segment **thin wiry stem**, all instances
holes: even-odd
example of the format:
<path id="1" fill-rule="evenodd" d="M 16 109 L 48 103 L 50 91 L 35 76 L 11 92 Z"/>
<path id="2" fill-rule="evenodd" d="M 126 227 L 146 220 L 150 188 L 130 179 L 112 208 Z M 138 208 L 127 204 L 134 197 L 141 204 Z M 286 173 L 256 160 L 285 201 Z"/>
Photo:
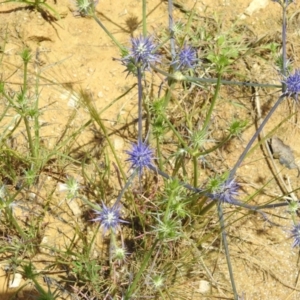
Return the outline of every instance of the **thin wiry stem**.
<path id="1" fill-rule="evenodd" d="M 172 0 L 168 0 L 168 8 L 169 24 L 170 42 L 171 53 L 172 61 L 174 61 L 176 56 L 175 45 L 174 29 L 173 14 L 173 4 Z M 174 66 L 174 69 L 176 69 L 176 66 Z"/>
<path id="2" fill-rule="evenodd" d="M 230 258 L 229 250 L 226 235 L 225 226 L 223 212 L 222 208 L 222 204 L 219 202 L 217 208 L 218 206 L 218 213 L 221 230 L 221 234 L 224 247 L 228 270 L 229 271 L 230 279 L 235 300 L 238 300 L 238 296 L 235 284 L 232 267 L 231 263 Z"/>
<path id="3" fill-rule="evenodd" d="M 287 7 L 286 5 L 282 5 L 283 10 L 283 14 L 282 19 L 283 17 L 282 26 L 282 74 L 285 79 L 286 76 L 286 67 L 287 63 L 286 52 L 286 13 Z M 282 86 L 282 93 L 285 93 L 286 91 L 286 85 L 283 81 Z"/>
<path id="4" fill-rule="evenodd" d="M 92 16 L 93 18 L 96 22 L 104 31 L 111 39 L 115 44 L 121 51 L 122 53 L 124 50 L 124 48 L 115 38 L 108 30 L 103 24 L 100 20 L 100 19 L 96 17 L 95 13 L 93 13 Z"/>
<path id="5" fill-rule="evenodd" d="M 165 76 L 169 79 L 171 79 L 191 82 L 197 84 L 198 82 L 209 83 L 217 83 L 218 79 L 214 78 L 202 78 L 187 76 L 183 75 L 179 78 L 175 75 L 164 71 L 156 67 L 152 64 L 151 63 L 151 68 L 157 72 Z M 221 80 L 221 84 L 224 85 L 231 85 L 253 87 L 274 88 L 279 88 L 283 87 L 281 85 L 269 84 L 250 83 L 248 82 L 241 82 L 226 80 Z"/>
<path id="6" fill-rule="evenodd" d="M 219 92 L 221 85 L 221 73 L 218 74 L 216 89 L 215 88 L 215 92 L 212 101 L 210 105 L 209 111 L 208 112 L 203 126 L 203 130 L 206 131 L 208 130 L 209 123 L 211 122 L 211 116 L 216 103 L 217 97 L 218 99 Z"/>
<path id="7" fill-rule="evenodd" d="M 138 140 L 141 144 L 142 142 L 142 75 L 141 68 L 139 65 L 137 68 L 138 87 Z"/>
<path id="8" fill-rule="evenodd" d="M 162 171 L 156 167 L 152 165 L 151 165 L 149 166 L 148 166 L 151 170 L 163 177 L 167 179 L 171 179 L 173 180 L 175 179 L 166 173 Z M 179 183 L 184 187 L 189 190 L 198 193 L 202 193 L 206 191 L 203 189 L 194 187 L 189 184 L 183 182 Z"/>
<path id="9" fill-rule="evenodd" d="M 143 0 L 142 14 L 143 18 L 142 22 L 143 26 L 143 36 L 146 37 L 147 35 L 147 21 L 146 23 L 147 17 L 147 5 L 146 0 Z"/>
<path id="10" fill-rule="evenodd" d="M 124 300 L 128 300 L 131 299 L 132 294 L 134 293 L 137 288 L 137 285 L 140 279 L 148 264 L 152 254 L 157 245 L 159 241 L 160 240 L 156 239 L 149 250 L 145 255 L 141 266 L 140 267 L 139 271 L 135 276 L 134 280 L 133 281 L 130 285 L 125 295 Z"/>
<path id="11" fill-rule="evenodd" d="M 193 183 L 195 187 L 197 186 L 198 182 L 198 160 L 196 156 L 193 156 L 193 160 L 194 174 L 194 183 Z"/>
<path id="12" fill-rule="evenodd" d="M 280 96 L 275 104 L 269 112 L 268 114 L 257 130 L 254 134 L 250 141 L 248 143 L 242 154 L 240 156 L 238 160 L 232 169 L 230 173 L 229 178 L 233 178 L 239 166 L 240 166 L 251 147 L 254 142 L 260 133 L 263 128 L 275 111 L 280 104 L 287 95 L 286 96 L 286 93 Z"/>
<path id="13" fill-rule="evenodd" d="M 232 199 L 231 203 L 229 204 L 236 206 L 260 213 L 266 221 L 275 225 L 278 225 L 274 223 L 270 221 L 269 221 L 265 213 L 260 211 L 262 209 L 273 209 L 277 207 L 288 206 L 289 204 L 288 202 L 284 202 L 273 204 L 268 204 L 259 206 L 251 205 L 242 202 L 237 200 Z M 202 194 L 211 199 L 213 199 L 213 195 L 204 189 L 199 188 L 191 186 L 191 185 L 184 182 L 180 182 L 180 186 L 181 185 L 185 188 L 193 192 L 200 194 Z M 162 171 L 155 166 L 154 165 L 150 165 L 147 167 L 153 171 L 163 177 L 169 180 L 174 180 L 176 179 Z"/>
<path id="14" fill-rule="evenodd" d="M 130 176 L 127 181 L 125 185 L 122 189 L 118 196 L 116 201 L 113 206 L 117 206 L 121 200 L 121 199 L 123 196 L 125 192 L 131 184 L 133 180 L 138 173 L 138 169 L 136 169 Z"/>

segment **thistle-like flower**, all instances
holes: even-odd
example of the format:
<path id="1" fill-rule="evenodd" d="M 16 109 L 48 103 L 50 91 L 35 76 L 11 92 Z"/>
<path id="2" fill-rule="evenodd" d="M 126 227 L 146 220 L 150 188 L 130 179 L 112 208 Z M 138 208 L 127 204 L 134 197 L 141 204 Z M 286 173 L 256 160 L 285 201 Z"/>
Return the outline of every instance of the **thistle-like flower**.
<path id="1" fill-rule="evenodd" d="M 298 95 L 300 92 L 300 70 L 296 70 L 295 73 L 287 77 L 283 82 L 286 86 L 286 92 L 287 92 L 289 96 L 295 97 L 296 101 L 298 100 Z"/>
<path id="2" fill-rule="evenodd" d="M 178 239 L 182 236 L 181 231 L 182 233 L 181 223 L 181 219 L 177 218 L 172 218 L 170 217 L 165 220 L 159 216 L 156 219 L 158 223 L 154 227 L 153 225 L 154 230 L 158 235 L 158 239 L 165 241 L 174 241 Z"/>
<path id="3" fill-rule="evenodd" d="M 141 67 L 142 71 L 143 70 L 149 69 L 150 63 L 159 62 L 159 56 L 155 51 L 157 47 L 152 41 L 151 37 L 143 37 L 142 35 L 136 38 L 132 38 L 131 41 L 132 46 L 130 50 L 129 49 L 129 54 L 122 59 L 120 60 L 124 63 L 123 64 L 127 66 L 127 70 L 132 73 L 133 66 L 137 67 Z"/>
<path id="4" fill-rule="evenodd" d="M 294 240 L 292 246 L 293 247 L 300 246 L 300 223 L 297 224 L 292 226 L 294 227 L 290 230 L 291 236 Z"/>
<path id="5" fill-rule="evenodd" d="M 236 198 L 239 194 L 238 190 L 240 186 L 238 185 L 234 179 L 228 179 L 223 183 L 222 183 L 217 187 L 212 189 L 212 193 L 208 196 L 214 200 L 220 201 L 222 203 L 234 204 L 238 201 Z"/>
<path id="6" fill-rule="evenodd" d="M 138 141 L 137 144 L 132 144 L 132 149 L 125 152 L 129 155 L 129 158 L 125 161 L 129 161 L 131 164 L 131 168 L 135 170 L 136 168 L 138 171 L 139 175 L 141 175 L 145 167 L 149 167 L 152 163 L 153 159 L 153 151 L 147 144 L 140 141 Z"/>
<path id="7" fill-rule="evenodd" d="M 127 257 L 129 254 L 126 250 L 126 248 L 122 247 L 116 247 L 112 249 L 113 259 L 120 265 L 122 263 L 126 262 L 127 258 Z"/>
<path id="8" fill-rule="evenodd" d="M 81 185 L 79 183 L 75 178 L 70 176 L 70 177 L 67 178 L 66 183 L 59 183 L 58 186 L 59 191 L 62 192 L 67 191 L 67 199 L 70 200 L 74 199 L 78 195 L 78 191 L 81 189 Z"/>
<path id="9" fill-rule="evenodd" d="M 164 281 L 165 281 L 163 276 L 161 275 L 155 275 L 152 279 L 153 285 L 155 289 L 159 289 L 163 287 L 164 285 Z"/>
<path id="10" fill-rule="evenodd" d="M 189 69 L 193 68 L 196 61 L 197 61 L 196 52 L 192 47 L 188 46 L 185 45 L 178 55 L 178 59 L 171 64 L 176 65 L 177 65 L 177 69 Z"/>
<path id="11" fill-rule="evenodd" d="M 112 230 L 114 233 L 119 227 L 120 223 L 127 223 L 127 222 L 121 219 L 120 216 L 120 205 L 113 205 L 111 208 L 107 207 L 102 201 L 102 210 L 101 208 L 98 210 L 94 210 L 97 216 L 97 217 L 91 220 L 92 221 L 99 222 L 101 223 L 101 227 L 103 227 L 105 233 L 108 230 Z"/>
<path id="12" fill-rule="evenodd" d="M 272 2 L 276 2 L 280 4 L 282 6 L 284 6 L 285 4 L 286 7 L 295 1 L 293 0 L 272 0 Z"/>
<path id="13" fill-rule="evenodd" d="M 94 9 L 98 3 L 99 0 L 94 1 L 92 0 L 75 0 L 74 2 L 76 7 L 79 14 L 83 16 L 89 15 Z"/>

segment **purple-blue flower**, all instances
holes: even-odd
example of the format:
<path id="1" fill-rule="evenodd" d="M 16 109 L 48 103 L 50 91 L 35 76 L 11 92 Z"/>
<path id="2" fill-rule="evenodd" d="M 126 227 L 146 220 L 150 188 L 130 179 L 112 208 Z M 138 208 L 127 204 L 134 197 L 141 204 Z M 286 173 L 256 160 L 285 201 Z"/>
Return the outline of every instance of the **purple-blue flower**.
<path id="1" fill-rule="evenodd" d="M 280 4 L 280 5 L 284 5 L 285 3 L 286 7 L 290 4 L 294 2 L 294 0 L 273 0 L 271 1 L 276 2 Z"/>
<path id="2" fill-rule="evenodd" d="M 195 62 L 197 62 L 196 52 L 192 47 L 188 46 L 185 45 L 178 55 L 178 59 L 171 64 L 176 65 L 177 65 L 177 68 L 180 69 L 190 69 L 194 67 Z"/>
<path id="3" fill-rule="evenodd" d="M 153 151 L 147 144 L 140 141 L 139 140 L 136 144 L 132 144 L 132 149 L 125 152 L 129 155 L 129 158 L 125 161 L 129 161 L 131 164 L 131 168 L 135 170 L 136 168 L 138 171 L 139 175 L 141 175 L 143 170 L 143 168 L 148 167 L 152 165 L 153 157 Z"/>
<path id="4" fill-rule="evenodd" d="M 125 56 L 122 60 L 123 64 L 127 66 L 128 71 L 132 71 L 132 67 L 129 65 L 135 65 L 135 67 L 140 67 L 144 70 L 149 68 L 150 64 L 151 63 L 158 62 L 159 60 L 159 56 L 155 51 L 157 47 L 152 41 L 151 37 L 143 37 L 141 34 L 139 37 L 133 38 L 131 40 L 132 47 L 131 47 L 129 55 Z"/>
<path id="5" fill-rule="evenodd" d="M 287 77 L 283 82 L 286 86 L 286 92 L 287 92 L 289 96 L 295 96 L 296 100 L 298 100 L 298 95 L 300 92 L 300 70 L 296 70 L 295 73 Z"/>
<path id="6" fill-rule="evenodd" d="M 102 201 L 102 209 L 98 210 L 94 210 L 97 216 L 96 218 L 92 219 L 92 221 L 100 222 L 104 229 L 104 232 L 111 229 L 111 230 L 115 232 L 118 228 L 121 222 L 122 223 L 127 223 L 127 222 L 120 219 L 120 205 L 113 205 L 111 208 L 107 207 Z"/>
<path id="7" fill-rule="evenodd" d="M 236 198 L 239 194 L 239 190 L 240 186 L 236 183 L 235 179 L 228 179 L 223 183 L 218 187 L 218 188 L 213 191 L 212 190 L 211 199 L 219 201 L 223 203 L 234 204 L 238 201 Z"/>
<path id="8" fill-rule="evenodd" d="M 290 231 L 292 239 L 293 237 L 294 239 L 294 243 L 293 241 L 292 247 L 300 246 L 300 222 L 299 224 L 293 225 L 293 227 L 291 231 Z"/>

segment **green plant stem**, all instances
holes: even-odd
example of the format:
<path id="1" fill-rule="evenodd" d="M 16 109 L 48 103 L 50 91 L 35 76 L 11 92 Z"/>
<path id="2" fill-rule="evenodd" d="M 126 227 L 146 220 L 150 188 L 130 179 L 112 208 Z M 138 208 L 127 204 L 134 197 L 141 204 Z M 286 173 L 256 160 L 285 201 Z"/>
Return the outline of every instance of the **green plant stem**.
<path id="1" fill-rule="evenodd" d="M 151 256 L 159 241 L 157 238 L 152 245 L 152 246 L 145 256 L 141 266 L 133 281 L 125 295 L 124 300 L 128 300 L 132 298 L 130 298 L 137 288 L 137 285 L 148 264 Z"/>
<path id="2" fill-rule="evenodd" d="M 104 112 L 114 104 L 121 99 L 127 95 L 137 84 L 138 83 L 134 83 L 128 90 L 113 100 L 109 102 L 109 104 L 104 107 L 99 113 L 100 116 L 103 112 Z"/>
<path id="3" fill-rule="evenodd" d="M 194 154 L 192 155 L 196 157 L 197 157 L 209 154 L 210 153 L 221 147 L 226 143 L 229 141 L 232 136 L 232 134 L 229 134 L 225 139 L 216 145 L 209 149 L 203 152 L 199 152 L 199 150 Z"/>
<path id="4" fill-rule="evenodd" d="M 99 118 L 97 122 L 98 124 L 101 128 L 105 136 L 111 150 L 117 163 L 121 173 L 124 181 L 125 181 L 127 177 L 126 176 L 125 172 L 123 170 L 122 165 L 113 146 L 113 145 L 109 138 L 106 128 L 103 123 L 101 119 Z"/>
<path id="5" fill-rule="evenodd" d="M 194 174 L 193 172 L 194 178 L 193 183 L 194 187 L 197 187 L 198 183 L 198 161 L 197 157 L 193 156 L 193 162 Z"/>
<path id="6" fill-rule="evenodd" d="M 25 124 L 27 135 L 29 147 L 31 154 L 32 157 L 35 158 L 36 158 L 36 155 L 34 146 L 32 137 L 31 133 L 30 126 L 28 119 L 29 118 L 25 115 L 24 117 L 23 115 L 23 119 Z"/>
<path id="7" fill-rule="evenodd" d="M 147 35 L 147 21 L 146 23 L 147 19 L 147 0 L 143 0 L 142 7 L 142 16 L 143 20 L 142 18 L 143 30 L 143 36 L 146 37 Z"/>
<path id="8" fill-rule="evenodd" d="M 23 230 L 21 228 L 18 223 L 15 219 L 12 212 L 11 208 L 7 207 L 9 208 L 6 208 L 6 212 L 9 218 L 10 223 L 12 223 L 12 224 L 16 229 L 22 238 L 24 242 L 26 241 L 27 237 Z"/>
<path id="9" fill-rule="evenodd" d="M 99 18 L 96 17 L 95 13 L 92 13 L 92 17 L 96 22 L 104 31 L 110 38 L 120 50 L 122 52 L 124 52 L 125 49 L 124 48 L 115 38 L 107 29 L 102 23 Z"/>
<path id="10" fill-rule="evenodd" d="M 162 157 L 161 149 L 160 144 L 161 146 L 159 139 L 159 137 L 156 138 L 156 142 L 157 148 L 156 146 L 158 158 L 158 164 L 160 169 L 163 170 L 163 166 Z"/>
<path id="11" fill-rule="evenodd" d="M 200 214 L 200 215 L 205 216 L 209 210 L 210 211 L 212 208 L 212 207 L 216 205 L 216 201 L 210 201 L 207 205 L 203 207 L 203 210 L 201 207 Z M 207 197 L 205 199 L 204 197 L 205 201 L 202 201 L 206 203 Z"/>
<path id="12" fill-rule="evenodd" d="M 28 65 L 28 61 L 24 61 L 24 67 L 23 80 L 23 84 L 22 97 L 24 101 L 24 98 L 27 92 L 27 79 Z"/>
<path id="13" fill-rule="evenodd" d="M 286 76 L 286 13 L 287 7 L 284 3 L 282 6 L 282 74 L 285 79 Z M 285 93 L 286 89 L 286 85 L 283 81 L 282 86 L 282 93 Z"/>
<path id="14" fill-rule="evenodd" d="M 142 92 L 143 94 L 142 87 L 142 75 L 141 68 L 139 65 L 137 68 L 138 87 L 138 142 L 141 143 L 142 143 L 142 99 L 143 97 Z"/>
<path id="15" fill-rule="evenodd" d="M 174 127 L 173 125 L 165 115 L 163 115 L 163 117 L 165 121 L 171 129 L 178 139 L 180 143 L 181 143 L 185 150 L 189 152 L 189 148 L 181 136 Z"/>
<path id="16" fill-rule="evenodd" d="M 130 176 L 127 181 L 125 185 L 122 189 L 120 193 L 117 198 L 116 202 L 115 202 L 114 206 L 119 204 L 118 203 L 122 200 L 120 199 L 124 196 L 123 195 L 128 188 L 131 184 L 133 180 L 138 173 L 138 169 L 135 169 L 133 173 Z"/>
<path id="17" fill-rule="evenodd" d="M 175 43 L 174 30 L 173 13 L 173 4 L 172 0 L 168 0 L 168 9 L 169 25 L 170 41 L 170 45 L 172 61 L 174 62 L 175 58 L 176 58 Z M 173 68 L 176 69 L 176 65 L 174 65 Z"/>
<path id="18" fill-rule="evenodd" d="M 172 171 L 172 177 L 175 177 L 177 174 L 180 167 L 181 165 L 183 169 L 184 167 L 185 159 L 185 155 L 183 154 L 181 155 L 179 156 L 181 157 L 177 157 L 175 162 L 174 167 Z"/>
<path id="19" fill-rule="evenodd" d="M 231 283 L 234 296 L 234 300 L 238 300 L 238 296 L 237 292 L 233 275 L 232 265 L 231 264 L 229 250 L 226 235 L 224 220 L 223 212 L 222 208 L 222 204 L 219 202 L 217 206 L 218 208 L 218 213 L 221 230 L 221 234 L 224 247 L 227 264 Z"/>
<path id="20" fill-rule="evenodd" d="M 110 233 L 110 238 L 109 255 L 109 259 L 110 265 L 112 265 L 112 250 L 116 248 L 117 245 L 116 236 L 114 232 L 114 231 L 111 230 Z M 111 267 L 110 270 L 112 276 L 112 274 L 113 268 Z"/>
<path id="21" fill-rule="evenodd" d="M 163 294 L 161 289 L 158 289 L 158 291 L 160 295 L 162 300 L 165 300 L 166 299 Z"/>
<path id="22" fill-rule="evenodd" d="M 217 83 L 218 79 L 212 78 L 202 78 L 187 76 L 182 75 L 179 79 L 176 74 L 171 74 L 160 69 L 152 65 L 151 64 L 151 68 L 157 72 L 165 76 L 169 79 L 173 79 L 177 81 L 188 81 L 197 84 L 198 82 L 209 83 Z M 281 88 L 282 86 L 283 85 L 267 84 L 252 83 L 246 82 L 242 82 L 225 80 L 221 80 L 221 84 L 224 85 L 231 85 L 242 86 L 253 87 L 274 88 Z"/>
<path id="23" fill-rule="evenodd" d="M 169 180 L 177 180 L 166 173 L 157 168 L 156 166 L 150 165 L 149 168 L 150 169 L 156 173 Z M 187 189 L 194 192 L 199 194 L 207 192 L 205 190 L 195 187 L 191 186 L 191 185 L 184 182 L 180 182 L 178 183 Z"/>
<path id="24" fill-rule="evenodd" d="M 119 158 L 118 158 L 117 154 L 109 137 L 106 127 L 103 123 L 94 105 L 89 97 L 86 93 L 82 92 L 81 95 L 82 98 L 91 116 L 99 126 L 103 132 L 106 139 L 112 152 L 118 166 L 122 175 L 124 181 L 126 181 L 127 177 L 124 171 L 123 170 L 122 165 Z"/>
<path id="25" fill-rule="evenodd" d="M 211 103 L 210 106 L 208 113 L 207 112 L 206 118 L 203 125 L 203 130 L 206 131 L 208 130 L 208 127 L 211 120 L 211 116 L 215 106 L 217 98 L 218 98 L 220 88 L 221 84 L 221 73 L 218 74 L 218 75 L 216 87 L 214 95 Z"/>
<path id="26" fill-rule="evenodd" d="M 32 278 L 30 278 L 33 282 L 35 286 L 35 287 L 42 296 L 43 297 L 45 297 L 40 299 L 43 299 L 51 300 L 54 299 L 52 300 L 56 299 L 53 297 L 53 298 L 46 292 L 35 278 L 35 276 L 32 276 Z"/>
<path id="27" fill-rule="evenodd" d="M 35 156 L 37 159 L 40 155 L 39 156 L 40 148 L 40 131 L 39 112 L 39 86 L 40 80 L 39 82 L 40 76 L 40 72 L 38 72 L 36 76 L 36 89 L 35 93 L 36 95 L 36 99 L 34 105 L 34 112 L 35 110 L 34 119 L 34 142 Z"/>

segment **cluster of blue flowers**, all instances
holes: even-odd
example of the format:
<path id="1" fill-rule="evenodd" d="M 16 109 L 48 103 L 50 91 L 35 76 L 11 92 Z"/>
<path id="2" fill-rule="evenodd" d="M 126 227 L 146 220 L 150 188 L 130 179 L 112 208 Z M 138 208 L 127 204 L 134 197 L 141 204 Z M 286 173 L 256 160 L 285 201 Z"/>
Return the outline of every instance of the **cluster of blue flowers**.
<path id="1" fill-rule="evenodd" d="M 158 47 L 153 41 L 151 37 L 138 36 L 140 37 L 131 39 L 131 49 L 128 50 L 128 54 L 121 59 L 122 64 L 126 66 L 127 71 L 133 73 L 135 76 L 134 68 L 139 68 L 143 71 L 151 70 L 150 69 L 151 64 L 160 62 L 160 56 L 157 52 Z M 137 143 L 133 143 L 131 149 L 126 151 L 128 155 L 127 161 L 131 164 L 130 168 L 136 172 L 140 178 L 145 168 L 153 167 L 154 153 L 153 149 L 145 142 L 141 141 L 140 134 Z M 120 218 L 121 212 L 120 213 L 121 206 L 116 202 L 112 208 L 107 207 L 103 202 L 102 209 L 96 210 L 97 217 L 92 220 L 95 221 L 99 221 L 103 226 L 106 231 L 111 230 L 115 232 L 119 227 L 120 223 L 126 222 Z M 171 63 L 177 69 L 182 71 L 184 70 L 193 68 L 197 62 L 196 51 L 190 46 L 185 45 L 180 51 L 176 60 Z M 139 127 L 139 131 L 143 130 Z"/>
<path id="2" fill-rule="evenodd" d="M 158 45 L 156 45 L 151 37 L 146 37 L 142 36 L 131 39 L 131 47 L 126 54 L 121 60 L 122 64 L 126 66 L 127 70 L 135 75 L 142 76 L 144 71 L 150 70 L 152 65 L 161 61 L 158 51 Z M 136 143 L 133 143 L 131 149 L 127 151 L 128 157 L 127 161 L 131 164 L 130 168 L 136 172 L 140 179 L 145 168 L 156 169 L 153 165 L 154 157 L 154 150 L 149 146 L 147 142 L 141 140 L 142 132 L 141 122 L 139 122 L 139 135 Z M 220 203 L 237 204 L 241 204 L 238 199 L 240 185 L 234 180 L 234 174 L 230 174 L 230 176 L 215 189 L 212 191 L 207 192 L 207 197 Z M 96 211 L 97 217 L 92 220 L 101 222 L 105 230 L 109 230 L 116 231 L 120 224 L 126 222 L 121 219 L 120 206 L 118 200 L 112 208 L 108 208 L 103 202 L 102 209 Z M 175 70 L 183 71 L 194 68 L 198 63 L 197 52 L 185 43 L 171 63 Z M 288 76 L 282 81 L 286 88 L 283 96 L 287 96 L 294 97 L 297 101 L 300 90 L 300 70 L 296 70 L 294 74 Z M 300 246 L 300 225 L 295 225 L 291 231 L 294 241 L 293 246 Z M 142 87 L 140 78 L 138 78 L 139 88 L 139 100 L 141 96 Z M 142 71 L 137 73 L 133 71 L 133 67 Z M 142 111 L 140 106 L 139 114 Z M 165 178 L 171 178 L 166 175 Z M 184 185 L 186 188 L 190 185 Z M 141 121 L 141 115 L 139 117 Z M 162 171 L 160 174 L 164 174 Z M 139 101 L 139 106 L 141 105 Z"/>

